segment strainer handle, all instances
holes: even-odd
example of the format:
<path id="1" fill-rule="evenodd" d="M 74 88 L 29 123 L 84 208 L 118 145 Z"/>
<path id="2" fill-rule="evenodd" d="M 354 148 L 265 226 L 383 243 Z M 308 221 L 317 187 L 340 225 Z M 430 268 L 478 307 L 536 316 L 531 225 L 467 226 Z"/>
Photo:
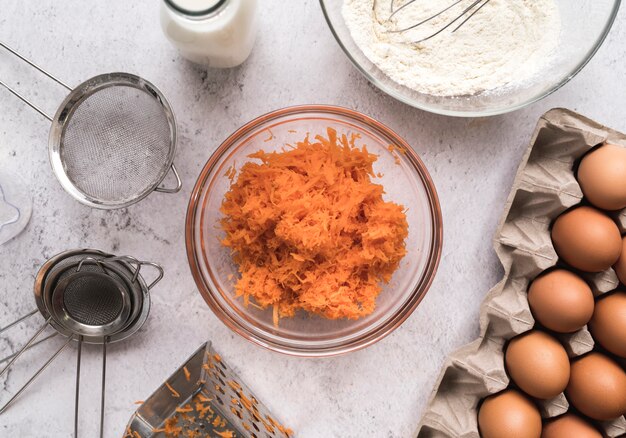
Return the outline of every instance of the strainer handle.
<path id="1" fill-rule="evenodd" d="M 0 47 L 2 47 L 17 57 L 49 78 L 53 80 L 65 88 L 69 91 L 72 91 L 72 88 L 33 62 L 26 58 L 10 47 L 1 41 L 0 42 Z M 0 85 L 4 87 L 13 94 L 33 109 L 51 122 L 53 118 L 39 107 L 30 101 L 18 92 L 0 80 Z"/>
<path id="2" fill-rule="evenodd" d="M 148 286 L 148 290 L 152 289 L 164 276 L 164 270 L 159 264 L 152 262 L 145 261 L 141 261 L 131 256 L 118 256 L 114 257 L 111 257 L 104 260 L 105 262 L 109 261 L 124 261 L 131 264 L 135 264 L 135 271 L 132 280 L 133 284 L 137 279 L 141 270 L 142 266 L 146 265 L 154 268 L 158 271 L 158 275 L 156 279 L 151 282 Z"/>
<path id="3" fill-rule="evenodd" d="M 182 182 L 178 173 L 173 163 L 171 166 L 171 170 L 174 175 L 176 179 L 177 183 L 176 187 L 172 188 L 159 187 L 155 188 L 155 191 L 165 193 L 176 193 L 180 191 L 182 187 Z"/>

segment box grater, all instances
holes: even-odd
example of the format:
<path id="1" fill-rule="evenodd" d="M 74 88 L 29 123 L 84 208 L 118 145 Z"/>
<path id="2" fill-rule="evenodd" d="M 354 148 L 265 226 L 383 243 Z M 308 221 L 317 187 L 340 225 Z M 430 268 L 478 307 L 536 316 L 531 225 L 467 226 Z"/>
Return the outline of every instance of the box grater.
<path id="1" fill-rule="evenodd" d="M 293 438 L 292 431 L 279 424 L 275 418 L 230 369 L 208 342 L 200 347 L 183 365 L 140 406 L 130 419 L 123 438 L 202 438 L 206 437 L 231 438 Z"/>

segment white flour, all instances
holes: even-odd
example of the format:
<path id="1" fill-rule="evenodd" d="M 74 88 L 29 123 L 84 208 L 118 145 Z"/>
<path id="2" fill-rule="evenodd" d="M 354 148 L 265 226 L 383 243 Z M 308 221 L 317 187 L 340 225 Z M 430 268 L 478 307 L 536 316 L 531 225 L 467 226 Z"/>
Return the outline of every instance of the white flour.
<path id="1" fill-rule="evenodd" d="M 366 56 L 394 81 L 422 93 L 441 96 L 455 96 L 470 95 L 507 86 L 519 85 L 540 74 L 558 45 L 561 25 L 558 9 L 554 0 L 492 0 L 458 30 L 452 34 L 453 26 L 430 40 L 417 44 L 407 44 L 402 41 L 417 41 L 435 32 L 460 13 L 473 0 L 468 0 L 434 20 L 408 32 L 390 34 L 389 29 L 399 29 L 419 22 L 452 4 L 453 0 L 417 0 L 388 22 L 391 0 L 377 0 L 376 16 L 372 13 L 374 0 L 344 0 L 343 9 L 344 18 L 354 40 Z M 407 1 L 395 0 L 394 9 Z"/>

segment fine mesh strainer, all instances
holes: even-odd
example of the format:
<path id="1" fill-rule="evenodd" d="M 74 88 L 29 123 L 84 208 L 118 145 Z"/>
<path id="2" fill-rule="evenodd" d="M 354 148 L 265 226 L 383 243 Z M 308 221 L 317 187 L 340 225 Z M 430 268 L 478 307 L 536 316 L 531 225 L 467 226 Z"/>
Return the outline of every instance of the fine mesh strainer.
<path id="1" fill-rule="evenodd" d="M 97 208 L 110 209 L 126 207 L 146 197 L 153 191 L 175 193 L 180 190 L 182 183 L 173 163 L 176 145 L 176 123 L 171 107 L 160 91 L 151 83 L 137 76 L 126 73 L 110 73 L 93 77 L 73 89 L 0 41 L 2 47 L 68 90 L 69 94 L 52 117 L 18 92 L 0 80 L 0 84 L 51 122 L 48 148 L 51 165 L 57 178 L 66 191 L 81 203 Z M 177 185 L 171 189 L 159 186 L 171 169 Z"/>
<path id="2" fill-rule="evenodd" d="M 149 290 L 163 277 L 163 270 L 159 265 L 149 262 L 142 262 L 128 256 L 117 257 L 95 250 L 85 250 L 65 251 L 47 261 L 38 272 L 34 289 L 37 308 L 0 330 L 0 334 L 38 312 L 44 317 L 45 322 L 18 352 L 0 361 L 9 363 L 0 372 L 1 378 L 26 350 L 58 334 L 67 337 L 66 341 L 0 409 L 1 415 L 12 403 L 61 353 L 73 341 L 78 341 L 77 360 L 74 437 L 78 437 L 78 416 L 81 354 L 83 342 L 102 345 L 102 375 L 100 437 L 103 434 L 106 369 L 106 347 L 108 343 L 124 339 L 139 330 L 147 318 L 150 305 Z M 140 273 L 141 268 L 147 264 L 157 269 L 159 275 L 150 285 L 146 285 Z M 57 332 L 36 343 L 39 337 L 49 325 Z"/>

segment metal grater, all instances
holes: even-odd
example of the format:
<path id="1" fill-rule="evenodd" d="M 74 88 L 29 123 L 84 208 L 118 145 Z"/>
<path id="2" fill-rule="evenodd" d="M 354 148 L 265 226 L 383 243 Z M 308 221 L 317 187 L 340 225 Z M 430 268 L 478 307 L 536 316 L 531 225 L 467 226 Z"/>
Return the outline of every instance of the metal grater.
<path id="1" fill-rule="evenodd" d="M 268 410 L 239 379 L 224 362 L 208 341 L 200 347 L 183 365 L 140 406 L 130 419 L 123 438 L 202 438 L 206 437 L 231 438 L 293 438 L 293 433 L 278 423 L 276 419 Z M 163 430 L 168 422 L 175 428 L 175 432 L 167 433 Z"/>

